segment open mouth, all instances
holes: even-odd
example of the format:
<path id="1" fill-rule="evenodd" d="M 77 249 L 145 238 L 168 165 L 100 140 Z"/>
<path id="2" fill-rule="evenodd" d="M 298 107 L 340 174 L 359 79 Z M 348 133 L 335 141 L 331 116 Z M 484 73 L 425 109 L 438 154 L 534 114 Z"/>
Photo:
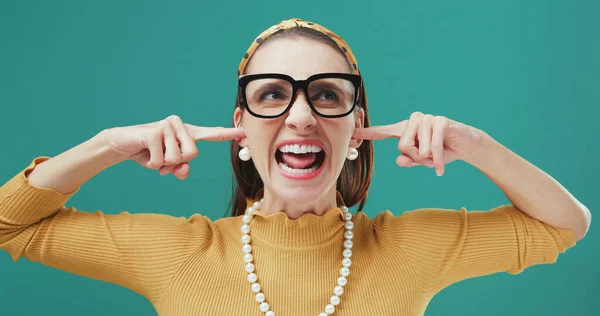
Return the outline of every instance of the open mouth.
<path id="1" fill-rule="evenodd" d="M 325 152 L 319 145 L 306 145 L 291 144 L 287 145 L 284 145 L 278 148 L 275 154 L 276 161 L 282 170 L 288 173 L 302 175 L 313 173 L 320 169 L 325 159 Z"/>

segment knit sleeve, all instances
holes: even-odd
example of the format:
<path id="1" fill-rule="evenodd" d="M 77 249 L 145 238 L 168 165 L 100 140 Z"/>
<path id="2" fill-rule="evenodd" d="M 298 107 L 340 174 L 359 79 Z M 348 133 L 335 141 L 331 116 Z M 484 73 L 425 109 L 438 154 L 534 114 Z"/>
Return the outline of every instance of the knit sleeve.
<path id="1" fill-rule="evenodd" d="M 529 216 L 511 205 L 503 205 L 488 211 L 467 211 L 464 207 L 459 210 L 437 209 L 422 209 L 405 212 L 399 216 L 394 216 L 389 210 L 378 214 L 374 220 L 374 224 L 385 238 L 391 239 L 409 259 L 421 280 L 423 290 L 427 293 L 434 294 L 452 284 L 465 279 L 501 272 L 516 274 L 533 265 L 555 263 L 559 254 L 575 245 L 574 233 L 570 230 L 551 226 Z"/>
<path id="2" fill-rule="evenodd" d="M 91 212 L 83 212 L 73 207 L 67 208 L 63 204 L 80 189 L 66 195 L 51 189 L 34 187 L 25 176 L 38 165 L 49 157 L 38 157 L 26 168 L 0 187 L 0 249 L 6 250 L 15 262 L 22 257 L 75 274 L 124 286 L 146 297 L 151 301 L 158 299 L 178 270 L 191 255 L 211 239 L 214 227 L 212 222 L 206 216 L 194 215 L 187 219 L 155 214 L 131 214 L 124 212 L 114 215 L 105 214 L 101 211 Z"/>

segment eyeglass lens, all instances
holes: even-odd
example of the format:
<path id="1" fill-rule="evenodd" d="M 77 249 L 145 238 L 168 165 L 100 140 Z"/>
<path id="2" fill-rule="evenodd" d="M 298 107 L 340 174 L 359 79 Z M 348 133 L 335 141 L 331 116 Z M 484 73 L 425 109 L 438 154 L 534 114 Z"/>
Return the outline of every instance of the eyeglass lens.
<path id="1" fill-rule="evenodd" d="M 260 115 L 269 116 L 281 115 L 294 100 L 292 84 L 286 80 L 274 78 L 265 78 L 253 80 L 247 84 L 245 92 L 247 104 L 252 112 Z M 353 107 L 355 99 L 355 88 L 352 82 L 348 80 L 339 78 L 322 78 L 311 82 L 308 86 L 307 96 L 306 97 L 320 115 L 339 115 L 347 113 Z"/>

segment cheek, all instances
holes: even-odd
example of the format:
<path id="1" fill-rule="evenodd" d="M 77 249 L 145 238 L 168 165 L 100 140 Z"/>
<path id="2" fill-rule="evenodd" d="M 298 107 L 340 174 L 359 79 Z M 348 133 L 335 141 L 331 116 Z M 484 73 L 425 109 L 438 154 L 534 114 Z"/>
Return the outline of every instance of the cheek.
<path id="1" fill-rule="evenodd" d="M 246 134 L 246 138 L 248 145 L 251 149 L 253 156 L 260 157 L 266 157 L 270 152 L 273 140 L 274 140 L 277 134 L 278 130 L 277 126 L 268 122 L 262 122 L 255 120 L 251 120 L 244 125 L 244 130 Z"/>
<path id="2" fill-rule="evenodd" d="M 353 123 L 355 122 L 351 119 L 343 121 L 333 122 L 325 127 L 327 137 L 329 142 L 331 146 L 332 154 L 333 161 L 338 162 L 343 162 L 347 153 L 348 148 L 351 136 L 351 134 L 354 130 Z"/>
<path id="3" fill-rule="evenodd" d="M 343 146 L 347 146 L 350 139 L 354 130 L 354 120 L 347 118 L 348 119 L 337 121 L 333 121 L 323 125 L 324 129 L 325 130 L 330 142 L 332 143 L 332 146 L 336 146 L 336 144 L 343 144 Z"/>

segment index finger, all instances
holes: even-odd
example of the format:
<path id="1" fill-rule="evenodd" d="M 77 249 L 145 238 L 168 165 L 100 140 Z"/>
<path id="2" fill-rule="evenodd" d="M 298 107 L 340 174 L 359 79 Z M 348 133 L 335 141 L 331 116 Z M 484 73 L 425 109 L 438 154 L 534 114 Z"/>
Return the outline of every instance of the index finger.
<path id="1" fill-rule="evenodd" d="M 192 137 L 195 141 L 203 140 L 214 141 L 223 141 L 242 138 L 247 136 L 243 130 L 242 127 L 233 128 L 215 127 L 204 127 L 185 124 Z"/>
<path id="2" fill-rule="evenodd" d="M 363 128 L 356 128 L 354 133 L 353 138 L 365 140 L 378 140 L 392 137 L 396 138 L 400 138 L 403 133 L 406 126 L 406 121 L 402 121 L 394 124 L 387 125 L 375 126 Z"/>

